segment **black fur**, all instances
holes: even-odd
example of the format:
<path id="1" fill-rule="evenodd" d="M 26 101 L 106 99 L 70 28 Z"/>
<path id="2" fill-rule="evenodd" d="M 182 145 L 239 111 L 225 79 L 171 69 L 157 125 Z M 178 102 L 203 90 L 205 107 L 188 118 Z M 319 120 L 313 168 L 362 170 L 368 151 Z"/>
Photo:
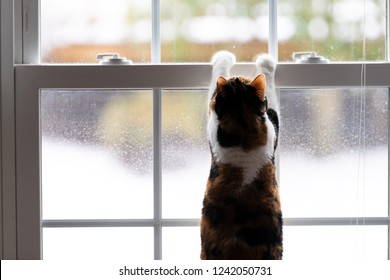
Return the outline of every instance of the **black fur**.
<path id="1" fill-rule="evenodd" d="M 275 245 L 280 243 L 281 242 L 280 237 L 276 234 L 274 229 L 272 229 L 265 227 L 245 227 L 247 228 L 243 228 L 237 232 L 237 237 L 244 241 L 246 243 L 250 246 L 253 247 L 266 244 L 269 245 Z"/>
<path id="2" fill-rule="evenodd" d="M 210 223 L 211 227 L 217 228 L 220 224 L 225 218 L 225 212 L 223 208 L 219 206 L 214 203 L 211 203 L 208 199 L 204 198 L 203 203 L 202 214 L 206 217 Z"/>
<path id="3" fill-rule="evenodd" d="M 240 137 L 238 136 L 225 131 L 219 126 L 218 125 L 217 136 L 217 140 L 221 147 L 227 148 L 230 147 L 235 147 L 240 145 Z"/>
<path id="4" fill-rule="evenodd" d="M 273 125 L 275 129 L 276 139 L 274 147 L 275 151 L 276 150 L 278 142 L 279 134 L 279 120 L 278 115 L 276 111 L 272 109 L 268 109 L 267 114 L 269 118 L 269 119 Z"/>

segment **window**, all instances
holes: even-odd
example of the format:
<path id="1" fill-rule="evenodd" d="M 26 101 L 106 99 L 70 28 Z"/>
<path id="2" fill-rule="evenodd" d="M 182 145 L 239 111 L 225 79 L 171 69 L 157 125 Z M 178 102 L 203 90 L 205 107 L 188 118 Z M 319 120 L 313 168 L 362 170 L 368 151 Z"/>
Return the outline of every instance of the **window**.
<path id="1" fill-rule="evenodd" d="M 91 219 L 114 218 L 118 219 L 153 218 L 152 118 L 152 91 L 96 90 L 66 90 L 42 89 L 40 93 L 41 152 L 42 172 L 42 216 L 43 220 L 52 219 Z"/>
<path id="2" fill-rule="evenodd" d="M 371 0 L 367 1 L 361 0 L 350 0 L 330 1 L 326 0 L 300 1 L 278 0 L 278 6 L 279 15 L 278 22 L 286 28 L 279 28 L 279 56 L 281 61 L 291 61 L 293 52 L 307 51 L 308 50 L 315 51 L 319 54 L 326 57 L 332 61 L 384 61 L 386 58 L 386 1 L 378 0 Z"/>
<path id="3" fill-rule="evenodd" d="M 8 106 L 2 106 L 2 169 L 3 207 L 16 210 L 7 212 L 4 219 L 9 225 L 3 234 L 3 258 L 36 259 L 55 259 L 71 257 L 93 258 L 118 252 L 118 256 L 128 259 L 198 259 L 200 241 L 198 224 L 209 165 L 209 151 L 205 132 L 207 87 L 210 81 L 211 66 L 208 62 L 215 51 L 225 49 L 235 52 L 240 62 L 233 67 L 232 74 L 252 76 L 256 71 L 251 59 L 258 53 L 269 52 L 279 59 L 276 81 L 280 97 L 282 124 L 279 162 L 281 195 L 285 227 L 285 259 L 303 258 L 305 253 L 319 259 L 334 257 L 333 247 L 341 251 L 337 258 L 389 259 L 389 254 L 388 101 L 390 81 L 384 73 L 390 71 L 388 61 L 388 19 L 384 1 L 365 0 L 267 1 L 209 1 L 159 0 L 143 1 L 121 0 L 114 7 L 104 0 L 98 1 L 77 1 L 18 0 L 12 2 L 2 1 L 1 31 L 2 55 L 2 99 Z M 300 51 L 315 51 L 331 61 L 325 64 L 302 64 L 291 61 L 291 53 Z M 132 60 L 133 65 L 99 66 L 95 54 L 116 52 Z M 62 246 L 64 236 L 75 241 L 72 246 Z M 353 17 L 344 13 L 352 7 L 358 12 Z M 312 252 L 319 239 L 325 245 Z M 297 248 L 302 239 L 309 241 Z"/>
<path id="4" fill-rule="evenodd" d="M 380 88 L 368 89 L 363 93 L 361 88 L 318 88 L 316 89 L 282 89 L 280 93 L 281 115 L 283 122 L 283 129 L 281 133 L 280 158 L 280 175 L 281 193 L 285 216 L 292 217 L 382 217 L 387 215 L 388 207 L 388 179 L 387 174 L 388 162 L 387 158 L 388 128 L 387 124 L 388 108 L 388 90 Z"/>

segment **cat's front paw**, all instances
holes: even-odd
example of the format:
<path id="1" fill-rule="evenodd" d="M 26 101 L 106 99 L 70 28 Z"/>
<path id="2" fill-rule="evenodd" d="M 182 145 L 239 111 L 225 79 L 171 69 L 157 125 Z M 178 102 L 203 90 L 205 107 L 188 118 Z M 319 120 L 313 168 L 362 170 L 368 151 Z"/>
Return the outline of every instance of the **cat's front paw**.
<path id="1" fill-rule="evenodd" d="M 274 57 L 268 54 L 262 54 L 258 56 L 256 60 L 256 65 L 260 73 L 262 73 L 267 72 L 271 74 L 275 72 L 276 67 L 276 63 Z"/>
<path id="2" fill-rule="evenodd" d="M 216 53 L 213 56 L 211 61 L 213 66 L 213 69 L 221 69 L 225 70 L 225 71 L 230 69 L 236 61 L 236 58 L 234 54 L 228 51 L 220 51 Z"/>

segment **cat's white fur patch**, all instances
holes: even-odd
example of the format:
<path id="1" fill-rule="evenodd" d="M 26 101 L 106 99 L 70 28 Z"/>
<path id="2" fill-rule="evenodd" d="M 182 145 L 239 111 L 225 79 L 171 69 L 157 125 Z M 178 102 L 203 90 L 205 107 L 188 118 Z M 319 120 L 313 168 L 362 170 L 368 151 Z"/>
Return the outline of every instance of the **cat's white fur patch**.
<path id="1" fill-rule="evenodd" d="M 210 101 L 216 87 L 216 81 L 218 76 L 223 76 L 226 78 L 230 76 L 230 70 L 233 65 L 236 61 L 236 58 L 234 54 L 230 52 L 226 51 L 220 51 L 213 55 L 212 60 L 211 62 L 213 66 L 212 71 L 212 75 L 211 86 L 209 90 L 209 101 Z"/>
<path id="2" fill-rule="evenodd" d="M 266 122 L 265 122 L 267 129 L 267 144 L 247 152 L 240 147 L 231 147 L 225 148 L 220 146 L 217 140 L 217 133 L 219 122 L 216 114 L 213 110 L 209 116 L 208 129 L 208 135 L 212 151 L 215 157 L 216 161 L 238 167 L 243 169 L 243 184 L 246 185 L 252 183 L 257 176 L 259 170 L 264 166 L 272 159 L 274 152 L 274 142 L 276 137 L 274 128 L 271 122 L 265 114 Z"/>
<path id="3" fill-rule="evenodd" d="M 256 60 L 256 64 L 257 72 L 258 74 L 262 73 L 265 74 L 266 78 L 266 94 L 268 103 L 268 107 L 274 109 L 278 114 L 279 116 L 279 104 L 277 100 L 275 92 L 274 79 L 276 67 L 276 62 L 274 58 L 270 55 L 268 54 L 263 54 L 259 56 L 258 56 Z"/>

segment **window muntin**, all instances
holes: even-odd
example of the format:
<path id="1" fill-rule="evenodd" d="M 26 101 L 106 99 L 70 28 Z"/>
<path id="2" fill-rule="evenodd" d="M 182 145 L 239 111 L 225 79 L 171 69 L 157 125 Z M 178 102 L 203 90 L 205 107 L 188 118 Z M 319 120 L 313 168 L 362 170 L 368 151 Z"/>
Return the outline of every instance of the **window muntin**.
<path id="1" fill-rule="evenodd" d="M 40 111 L 42 143 L 42 197 L 43 219 L 88 219 L 121 218 L 125 219 L 136 218 L 149 218 L 153 217 L 152 142 L 152 91 L 108 90 L 73 90 L 43 89 L 41 93 Z"/>
<path id="2" fill-rule="evenodd" d="M 280 140 L 280 183 L 284 217 L 343 217 L 366 216 L 387 216 L 388 178 L 388 125 L 387 121 L 388 113 L 388 89 L 351 89 L 282 89 L 280 95 L 282 129 Z"/>
<path id="3" fill-rule="evenodd" d="M 386 58 L 386 1 L 380 0 L 317 0 L 313 1 L 289 0 L 278 0 L 278 23 L 279 61 L 292 61 L 292 52 L 315 51 L 319 55 L 324 56 L 332 62 L 343 61 L 384 61 Z"/>

